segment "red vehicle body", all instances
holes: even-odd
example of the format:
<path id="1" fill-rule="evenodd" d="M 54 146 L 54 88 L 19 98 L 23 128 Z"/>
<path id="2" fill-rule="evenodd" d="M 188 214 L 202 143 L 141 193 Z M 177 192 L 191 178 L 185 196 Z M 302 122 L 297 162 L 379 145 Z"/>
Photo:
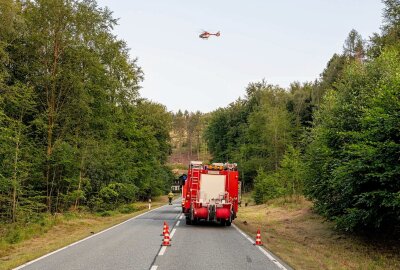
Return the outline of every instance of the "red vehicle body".
<path id="1" fill-rule="evenodd" d="M 230 226 L 232 221 L 235 217 L 238 210 L 239 196 L 239 189 L 240 183 L 236 164 L 220 163 L 214 163 L 210 165 L 204 165 L 198 161 L 191 161 L 189 166 L 187 178 L 182 189 L 182 210 L 186 217 L 186 224 L 194 224 L 201 220 L 219 222 L 223 225 Z"/>

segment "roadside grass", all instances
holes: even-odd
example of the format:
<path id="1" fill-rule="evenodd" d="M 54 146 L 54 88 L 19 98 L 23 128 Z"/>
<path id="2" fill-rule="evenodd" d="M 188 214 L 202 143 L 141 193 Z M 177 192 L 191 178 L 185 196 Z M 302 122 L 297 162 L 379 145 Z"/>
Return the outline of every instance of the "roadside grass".
<path id="1" fill-rule="evenodd" d="M 62 214 L 50 215 L 44 215 L 39 222 L 35 223 L 20 225 L 9 225 L 0 224 L 0 270 L 11 269 L 39 257 L 108 228 L 140 214 L 144 212 L 148 211 L 148 203 L 144 202 L 138 202 L 124 206 L 115 211 L 108 211 L 99 213 L 75 212 L 67 212 Z M 166 204 L 168 200 L 166 196 L 153 199 L 152 205 L 152 209 L 159 206 Z"/>
<path id="2" fill-rule="evenodd" d="M 399 241 L 366 238 L 354 236 L 335 230 L 333 222 L 327 221 L 319 215 L 313 212 L 313 203 L 301 197 L 290 199 L 279 198 L 262 205 L 255 205 L 252 201 L 250 195 L 246 194 L 242 200 L 249 203 L 245 208 L 243 203 L 238 213 L 238 217 L 234 223 L 241 229 L 250 235 L 255 236 L 257 229 L 260 228 L 264 246 L 278 256 L 295 269 L 400 269 L 400 245 Z"/>

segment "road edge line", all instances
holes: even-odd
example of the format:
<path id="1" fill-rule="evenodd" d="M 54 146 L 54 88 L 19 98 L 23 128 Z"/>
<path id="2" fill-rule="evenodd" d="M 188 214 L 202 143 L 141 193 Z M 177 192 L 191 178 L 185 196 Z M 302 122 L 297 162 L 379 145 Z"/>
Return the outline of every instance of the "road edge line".
<path id="1" fill-rule="evenodd" d="M 99 232 L 82 239 L 63 247 L 51 252 L 33 260 L 29 261 L 24 264 L 12 269 L 13 270 L 19 270 L 29 265 L 47 257 L 80 243 L 108 231 L 113 229 L 119 226 L 137 218 L 151 212 L 166 206 L 168 205 L 163 205 L 158 207 L 157 207 L 133 217 L 127 220 L 110 227 Z"/>
<path id="2" fill-rule="evenodd" d="M 283 270 L 289 270 L 279 262 L 271 253 L 267 251 L 264 247 L 258 246 L 259 250 L 271 261 L 280 269 Z M 232 227 L 233 227 L 249 241 L 253 244 L 255 244 L 255 241 L 249 236 L 234 224 L 232 222 Z"/>
<path id="3" fill-rule="evenodd" d="M 160 250 L 159 251 L 158 255 L 156 256 L 163 256 L 166 250 L 167 246 L 162 246 Z"/>
<path id="4" fill-rule="evenodd" d="M 176 228 L 174 228 L 171 232 L 170 239 L 171 237 L 171 240 L 174 235 L 176 231 Z"/>

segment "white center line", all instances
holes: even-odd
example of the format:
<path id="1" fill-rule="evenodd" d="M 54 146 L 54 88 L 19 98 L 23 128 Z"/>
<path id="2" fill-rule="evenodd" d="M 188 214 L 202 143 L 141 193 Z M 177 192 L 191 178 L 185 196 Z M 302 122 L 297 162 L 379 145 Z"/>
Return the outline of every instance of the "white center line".
<path id="1" fill-rule="evenodd" d="M 171 233 L 170 238 L 172 238 L 176 231 L 176 229 L 174 228 Z"/>
<path id="2" fill-rule="evenodd" d="M 160 256 L 164 255 L 164 254 L 166 250 L 166 247 L 168 246 L 163 246 L 160 250 L 158 255 Z"/>
<path id="3" fill-rule="evenodd" d="M 159 267 L 155 265 L 154 265 L 149 269 L 151 270 L 155 270 Z"/>
<path id="4" fill-rule="evenodd" d="M 180 222 L 181 221 L 177 221 L 176 226 L 179 226 Z"/>
<path id="5" fill-rule="evenodd" d="M 184 214 L 182 213 L 180 217 L 180 219 L 183 219 L 184 218 Z"/>

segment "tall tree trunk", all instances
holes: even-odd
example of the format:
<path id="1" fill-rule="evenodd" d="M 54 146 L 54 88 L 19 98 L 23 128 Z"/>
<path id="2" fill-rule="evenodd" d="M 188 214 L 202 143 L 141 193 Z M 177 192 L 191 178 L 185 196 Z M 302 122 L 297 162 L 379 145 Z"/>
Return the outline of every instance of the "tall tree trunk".
<path id="1" fill-rule="evenodd" d="M 198 132 L 197 137 L 197 160 L 200 160 L 200 135 Z"/>
<path id="2" fill-rule="evenodd" d="M 59 209 L 58 207 L 59 205 L 59 200 L 60 190 L 58 187 L 57 191 L 56 200 L 55 208 L 55 212 L 57 213 Z"/>
<path id="3" fill-rule="evenodd" d="M 275 121 L 274 133 L 274 146 L 275 164 L 275 169 L 277 172 L 279 164 L 278 157 L 278 127 L 278 123 L 276 121 L 277 116 L 276 115 L 276 111 L 274 111 Z"/>
<path id="4" fill-rule="evenodd" d="M 53 52 L 53 62 L 50 77 L 51 75 L 51 82 L 52 82 L 51 86 L 47 88 L 47 98 L 48 116 L 47 139 L 47 150 L 46 154 L 47 162 L 46 181 L 47 199 L 47 210 L 50 211 L 51 209 L 51 191 L 49 185 L 51 166 L 50 161 L 53 150 L 53 133 L 55 125 L 55 120 L 57 109 L 56 101 L 57 81 L 56 79 L 57 75 L 57 71 L 60 48 L 58 34 L 59 36 L 59 29 L 56 28 L 54 39 Z"/>
<path id="5" fill-rule="evenodd" d="M 183 144 L 182 140 L 183 136 L 182 134 L 179 139 L 179 147 L 178 145 L 179 153 L 179 162 L 184 164 L 183 159 L 183 154 L 182 152 Z"/>
<path id="6" fill-rule="evenodd" d="M 82 180 L 83 176 L 83 170 L 84 156 L 82 152 L 82 156 L 80 166 L 79 178 L 78 187 L 77 192 L 78 190 L 78 196 L 75 201 L 74 208 L 75 212 L 76 211 L 78 206 L 79 206 L 79 192 L 81 189 Z"/>
<path id="7" fill-rule="evenodd" d="M 21 127 L 18 127 L 18 131 L 17 133 L 15 147 L 14 164 L 14 168 L 12 182 L 12 190 L 13 188 L 12 197 L 12 222 L 16 222 L 17 220 L 17 195 L 18 181 L 17 177 L 18 169 L 19 155 L 20 147 Z M 22 121 L 22 112 L 20 118 L 20 124 Z"/>
<path id="8" fill-rule="evenodd" d="M 190 137 L 190 159 L 192 159 L 193 153 L 193 146 L 192 137 Z"/>
<path id="9" fill-rule="evenodd" d="M 46 158 L 47 162 L 46 171 L 46 185 L 47 205 L 47 209 L 49 212 L 51 207 L 50 190 L 50 180 L 49 182 L 50 176 L 50 171 L 51 169 L 50 160 L 52 153 L 52 140 L 53 128 L 51 127 L 52 123 L 52 121 L 49 113 L 48 118 L 49 116 L 48 123 L 48 128 L 47 147 Z"/>

